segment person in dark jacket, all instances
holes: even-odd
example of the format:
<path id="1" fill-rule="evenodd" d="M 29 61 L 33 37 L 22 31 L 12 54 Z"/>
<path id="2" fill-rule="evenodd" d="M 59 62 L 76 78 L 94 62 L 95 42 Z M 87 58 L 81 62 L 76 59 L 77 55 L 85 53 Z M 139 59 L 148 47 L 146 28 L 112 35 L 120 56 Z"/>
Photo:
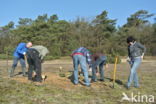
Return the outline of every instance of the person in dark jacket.
<path id="1" fill-rule="evenodd" d="M 80 64 L 83 74 L 84 72 L 85 85 L 89 87 L 90 86 L 90 82 L 88 76 L 87 62 L 88 63 L 90 68 L 92 65 L 91 63 L 92 59 L 91 61 L 91 56 L 89 50 L 83 47 L 81 47 L 73 51 L 71 57 L 72 55 L 73 60 L 74 72 L 74 84 L 77 85 L 79 81 L 78 80 L 78 68 L 79 64 Z"/>
<path id="2" fill-rule="evenodd" d="M 106 65 L 106 63 L 107 57 L 103 54 L 99 52 L 95 53 L 92 57 L 93 61 L 92 66 L 92 82 L 96 82 L 97 80 L 96 74 L 98 71 L 97 70 L 98 65 L 99 67 L 100 77 L 100 81 L 104 81 L 104 67 L 102 66 Z"/>
<path id="3" fill-rule="evenodd" d="M 33 45 L 32 44 L 31 42 L 26 43 L 28 44 L 24 43 L 19 43 L 14 52 L 13 56 L 14 56 L 12 68 L 9 70 L 10 76 L 11 77 L 15 76 L 14 75 L 14 71 L 18 63 L 19 60 L 22 67 L 23 76 L 26 76 L 26 66 L 24 56 L 26 53 L 28 49 L 29 48 Z"/>
<path id="4" fill-rule="evenodd" d="M 47 56 L 45 55 L 49 53 L 49 52 L 47 48 L 43 46 L 39 45 L 38 46 L 34 46 L 28 49 L 26 56 L 27 55 L 28 66 L 29 64 L 28 73 L 28 80 L 38 82 L 42 82 L 42 78 L 41 73 L 42 75 L 41 65 L 45 56 Z M 32 77 L 33 71 L 35 72 L 35 76 L 34 78 Z"/>
<path id="5" fill-rule="evenodd" d="M 127 61 L 128 61 L 131 67 L 130 74 L 128 79 L 127 86 L 125 86 L 129 89 L 133 80 L 134 80 L 134 87 L 138 88 L 139 87 L 139 83 L 138 79 L 137 70 L 141 63 L 143 58 L 146 51 L 146 49 L 141 43 L 137 42 L 136 41 L 132 36 L 131 36 L 127 38 L 128 48 L 128 57 Z"/>

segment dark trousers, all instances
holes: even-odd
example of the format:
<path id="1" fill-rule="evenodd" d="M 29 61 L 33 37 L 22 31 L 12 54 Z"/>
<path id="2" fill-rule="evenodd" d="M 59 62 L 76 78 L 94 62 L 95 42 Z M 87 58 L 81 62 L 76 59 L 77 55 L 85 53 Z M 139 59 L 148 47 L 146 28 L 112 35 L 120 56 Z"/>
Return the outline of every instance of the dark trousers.
<path id="1" fill-rule="evenodd" d="M 34 49 L 28 49 L 27 54 L 27 60 L 29 65 L 28 72 L 28 80 L 33 80 L 34 81 L 41 82 L 42 81 L 41 74 L 41 59 L 40 59 L 38 51 Z M 36 73 L 36 75 L 33 79 L 32 77 L 33 71 L 37 72 Z"/>

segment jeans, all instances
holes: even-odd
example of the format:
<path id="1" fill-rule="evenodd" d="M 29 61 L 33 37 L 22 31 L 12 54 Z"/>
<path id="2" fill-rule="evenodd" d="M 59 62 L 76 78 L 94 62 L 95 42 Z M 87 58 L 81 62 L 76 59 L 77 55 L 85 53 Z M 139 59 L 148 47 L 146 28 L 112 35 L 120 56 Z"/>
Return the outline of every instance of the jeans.
<path id="1" fill-rule="evenodd" d="M 80 64 L 83 74 L 84 72 L 85 85 L 88 85 L 86 86 L 90 85 L 90 82 L 88 77 L 88 73 L 87 66 L 86 57 L 85 57 L 81 55 L 74 55 L 73 57 L 74 71 L 74 84 L 78 84 L 78 68 L 79 64 Z"/>
<path id="2" fill-rule="evenodd" d="M 135 87 L 139 87 L 138 77 L 137 72 L 137 70 L 139 66 L 140 65 L 142 60 L 141 57 L 137 57 L 139 58 L 135 58 L 131 60 L 131 65 L 130 63 L 131 67 L 130 74 L 128 80 L 127 87 L 130 87 L 131 84 L 134 79 L 134 85 Z"/>
<path id="3" fill-rule="evenodd" d="M 34 49 L 28 49 L 27 54 L 27 58 L 29 67 L 28 70 L 28 80 L 32 80 L 37 82 L 41 82 L 42 81 L 41 74 L 41 59 L 40 59 L 38 51 L 37 51 Z M 36 75 L 33 79 L 32 77 L 33 71 L 37 72 L 36 73 Z"/>
<path id="4" fill-rule="evenodd" d="M 14 57 L 13 62 L 12 69 L 10 71 L 10 76 L 13 76 L 15 68 L 17 67 L 18 62 L 19 60 L 22 67 L 22 71 L 24 76 L 26 72 L 26 66 L 24 58 L 22 58 Z"/>
<path id="5" fill-rule="evenodd" d="M 104 80 L 104 67 L 103 67 L 106 62 L 106 56 L 102 56 L 99 58 L 93 63 L 92 68 L 92 79 L 93 81 L 97 81 L 96 73 L 97 67 L 98 65 L 99 67 L 100 75 L 100 79 L 103 80 Z"/>

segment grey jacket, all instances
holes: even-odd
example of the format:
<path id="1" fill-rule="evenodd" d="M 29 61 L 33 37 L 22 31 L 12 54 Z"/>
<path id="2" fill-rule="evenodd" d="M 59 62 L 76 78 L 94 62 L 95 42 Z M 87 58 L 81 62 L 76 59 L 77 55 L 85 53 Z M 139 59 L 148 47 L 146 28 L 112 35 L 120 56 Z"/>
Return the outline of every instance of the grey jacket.
<path id="1" fill-rule="evenodd" d="M 139 57 L 143 55 L 143 53 L 147 52 L 146 51 L 146 48 L 141 44 L 137 42 L 136 42 L 132 45 L 128 46 L 128 56 L 131 58 Z"/>
<path id="2" fill-rule="evenodd" d="M 47 54 L 49 53 L 48 49 L 46 47 L 39 45 L 35 45 L 37 46 L 30 47 L 36 49 L 39 53 L 39 57 L 40 57 L 42 61 L 43 59 L 46 55 Z"/>

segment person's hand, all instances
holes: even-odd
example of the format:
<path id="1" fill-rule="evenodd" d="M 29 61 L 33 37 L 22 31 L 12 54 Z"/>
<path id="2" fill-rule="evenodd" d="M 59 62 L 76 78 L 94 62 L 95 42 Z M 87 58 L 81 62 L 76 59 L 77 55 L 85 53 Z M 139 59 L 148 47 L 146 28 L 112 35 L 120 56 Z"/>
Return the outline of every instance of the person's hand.
<path id="1" fill-rule="evenodd" d="M 42 58 L 41 63 L 44 63 L 46 61 L 43 59 Z"/>
<path id="2" fill-rule="evenodd" d="M 33 70 L 32 76 L 35 77 L 36 76 L 36 72 L 34 71 Z"/>
<path id="3" fill-rule="evenodd" d="M 96 76 L 99 76 L 99 73 L 97 71 Z"/>
<path id="4" fill-rule="evenodd" d="M 92 70 L 91 66 L 88 71 L 91 72 Z"/>
<path id="5" fill-rule="evenodd" d="M 127 59 L 127 62 L 130 62 L 131 61 L 129 57 L 127 57 L 126 61 Z"/>
<path id="6" fill-rule="evenodd" d="M 107 63 L 105 66 L 106 69 L 109 67 Z"/>
<path id="7" fill-rule="evenodd" d="M 142 61 L 144 57 L 144 52 L 141 57 Z"/>
<path id="8" fill-rule="evenodd" d="M 23 52 L 23 55 L 26 55 L 26 52 Z"/>

